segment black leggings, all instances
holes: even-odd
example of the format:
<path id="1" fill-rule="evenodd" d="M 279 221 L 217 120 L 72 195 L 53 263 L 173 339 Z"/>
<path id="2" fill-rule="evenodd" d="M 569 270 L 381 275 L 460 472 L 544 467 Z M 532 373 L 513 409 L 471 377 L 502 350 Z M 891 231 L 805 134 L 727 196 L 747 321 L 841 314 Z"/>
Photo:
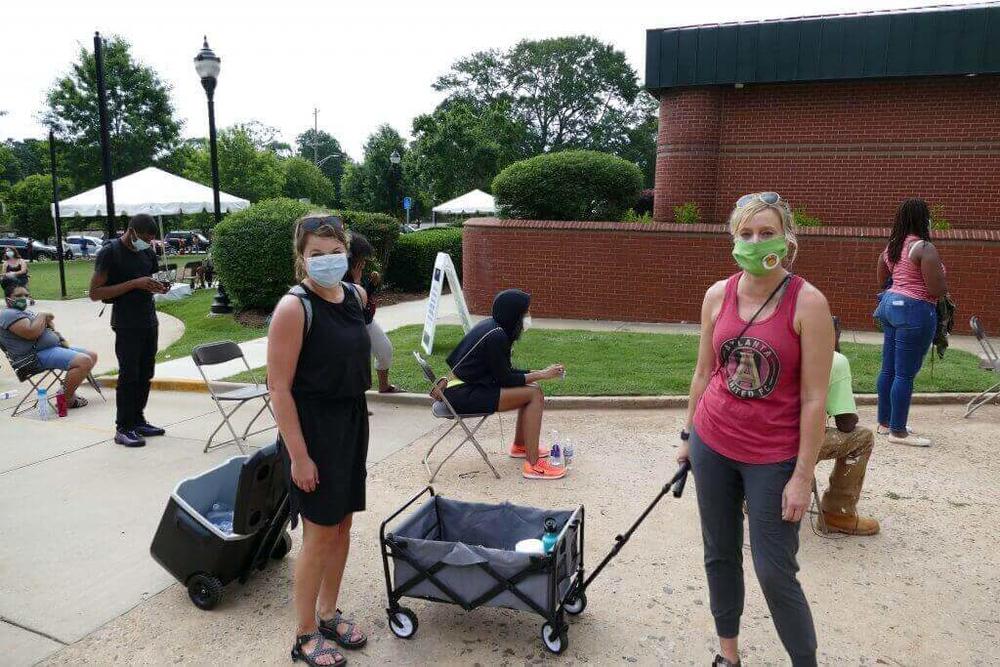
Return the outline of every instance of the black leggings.
<path id="1" fill-rule="evenodd" d="M 744 604 L 743 558 L 743 501 L 747 502 L 753 565 L 780 639 L 796 667 L 816 665 L 816 636 L 809 605 L 796 577 L 799 522 L 786 522 L 781 517 L 782 493 L 795 468 L 795 459 L 772 464 L 744 464 L 720 455 L 700 440 L 692 429 L 690 440 L 690 459 L 695 480 L 704 546 L 704 558 L 710 594 L 710 603 L 718 635 L 724 638 L 737 638 Z"/>

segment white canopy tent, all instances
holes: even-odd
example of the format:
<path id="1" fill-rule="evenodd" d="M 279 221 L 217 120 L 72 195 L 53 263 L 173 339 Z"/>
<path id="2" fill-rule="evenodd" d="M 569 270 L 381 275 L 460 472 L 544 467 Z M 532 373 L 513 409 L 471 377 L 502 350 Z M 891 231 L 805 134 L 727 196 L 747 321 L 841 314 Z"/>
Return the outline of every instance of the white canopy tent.
<path id="1" fill-rule="evenodd" d="M 134 215 L 144 213 L 155 216 L 198 213 L 204 211 L 214 211 L 213 188 L 183 178 L 154 167 L 149 167 L 112 182 L 116 214 Z M 102 185 L 60 202 L 60 211 L 63 218 L 78 215 L 84 217 L 97 217 L 106 215 L 105 189 Z M 223 212 L 239 211 L 250 206 L 249 201 L 220 191 L 220 207 Z M 52 210 L 54 217 L 54 204 Z"/>
<path id="2" fill-rule="evenodd" d="M 496 207 L 494 197 L 478 189 L 476 189 L 432 208 L 432 219 L 436 214 L 451 215 L 460 215 L 480 213 L 496 213 Z"/>

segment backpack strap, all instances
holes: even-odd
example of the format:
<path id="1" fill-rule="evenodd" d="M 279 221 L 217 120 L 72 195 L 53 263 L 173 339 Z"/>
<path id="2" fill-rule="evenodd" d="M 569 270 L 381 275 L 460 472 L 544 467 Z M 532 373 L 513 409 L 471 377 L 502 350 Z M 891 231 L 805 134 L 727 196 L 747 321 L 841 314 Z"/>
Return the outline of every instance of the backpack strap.
<path id="1" fill-rule="evenodd" d="M 302 304 L 305 317 L 303 331 L 303 341 L 307 337 L 311 329 L 313 312 L 311 302 L 304 287 L 300 284 L 292 287 L 288 293 L 298 298 Z"/>
<path id="2" fill-rule="evenodd" d="M 365 309 L 365 305 L 361 298 L 360 293 L 357 289 L 356 285 L 350 282 L 342 281 L 341 284 L 345 292 L 345 296 L 349 292 L 353 295 L 363 313 Z"/>

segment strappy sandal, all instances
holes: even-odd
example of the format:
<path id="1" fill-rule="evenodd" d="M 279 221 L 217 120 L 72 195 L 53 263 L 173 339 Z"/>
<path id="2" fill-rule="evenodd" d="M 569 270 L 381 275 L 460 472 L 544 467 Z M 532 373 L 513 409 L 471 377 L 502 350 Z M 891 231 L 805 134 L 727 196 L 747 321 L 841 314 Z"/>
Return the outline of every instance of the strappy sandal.
<path id="1" fill-rule="evenodd" d="M 326 638 L 334 641 L 336 644 L 345 649 L 354 650 L 359 649 L 366 645 L 368 638 L 365 634 L 359 631 L 360 639 L 352 641 L 356 627 L 355 621 L 343 617 L 341 610 L 337 609 L 334 618 L 329 620 L 319 619 L 318 625 L 319 631 Z M 343 633 L 337 633 L 337 627 L 342 623 L 347 625 L 347 630 Z"/>
<path id="2" fill-rule="evenodd" d="M 89 401 L 83 397 L 78 395 L 75 395 L 73 400 L 67 404 L 67 408 L 70 409 L 82 408 L 88 405 Z"/>
<path id="3" fill-rule="evenodd" d="M 311 667 L 342 667 L 347 664 L 347 659 L 336 648 L 323 646 L 328 642 L 320 631 L 311 634 L 297 636 L 295 645 L 291 648 L 291 657 L 293 662 L 302 661 Z M 328 665 L 316 661 L 323 655 L 340 656 Z M 315 647 L 310 651 L 306 652 L 303 647 L 310 641 L 315 639 Z"/>

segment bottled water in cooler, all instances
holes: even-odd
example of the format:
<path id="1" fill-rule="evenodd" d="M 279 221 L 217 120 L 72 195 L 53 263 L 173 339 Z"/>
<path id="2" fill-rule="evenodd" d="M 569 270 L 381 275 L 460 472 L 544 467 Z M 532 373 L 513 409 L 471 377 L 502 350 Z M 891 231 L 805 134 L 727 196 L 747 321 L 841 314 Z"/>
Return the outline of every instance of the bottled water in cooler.
<path id="1" fill-rule="evenodd" d="M 233 534 L 233 523 L 234 511 L 225 504 L 216 502 L 218 503 L 213 504 L 211 511 L 207 512 L 206 519 L 221 531 L 226 534 Z"/>

